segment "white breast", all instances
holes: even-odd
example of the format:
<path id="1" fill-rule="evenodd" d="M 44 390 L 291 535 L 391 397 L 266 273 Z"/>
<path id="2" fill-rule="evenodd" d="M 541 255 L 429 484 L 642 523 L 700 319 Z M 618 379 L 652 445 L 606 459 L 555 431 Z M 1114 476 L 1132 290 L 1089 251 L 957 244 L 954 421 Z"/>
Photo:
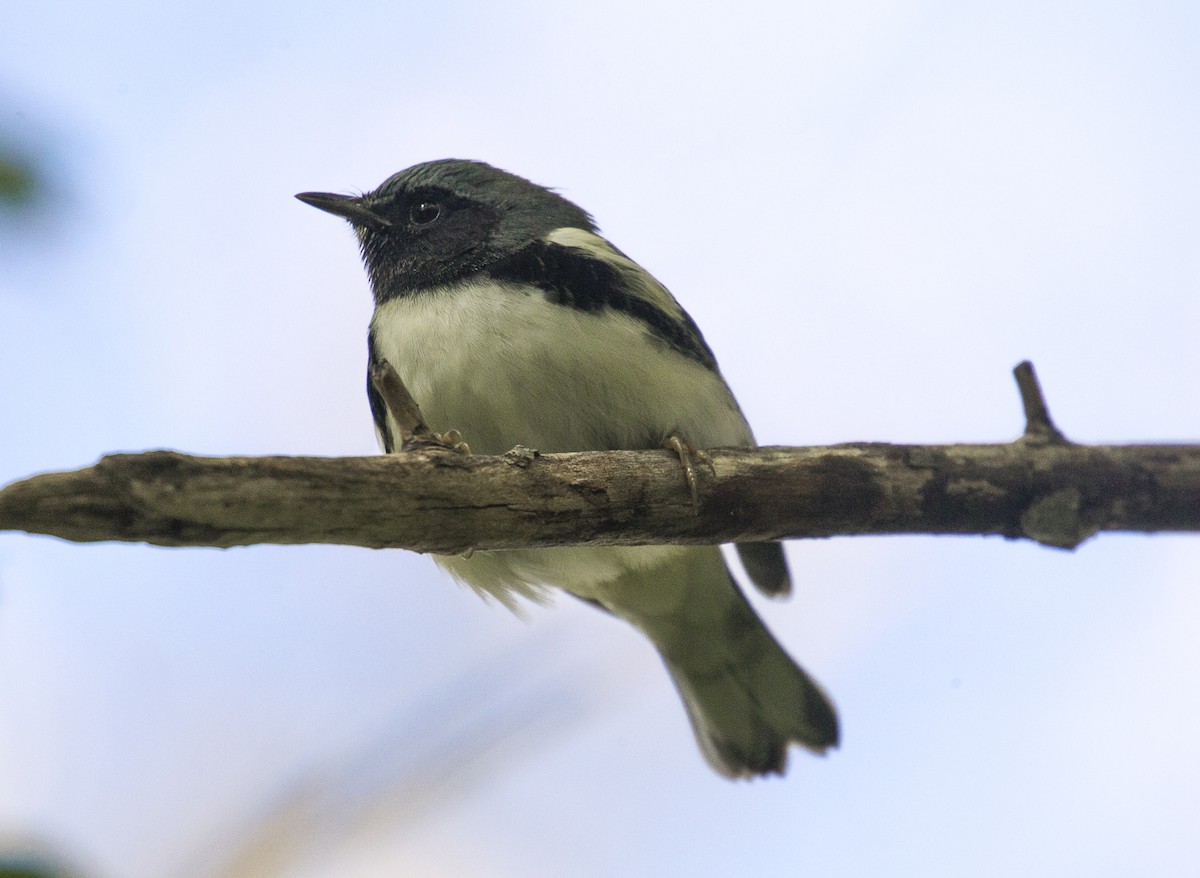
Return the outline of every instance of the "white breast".
<path id="1" fill-rule="evenodd" d="M 420 406 L 431 428 L 440 431 L 458 429 L 475 453 L 500 454 L 519 444 L 545 451 L 654 447 L 675 430 L 697 447 L 754 444 L 751 433 L 721 376 L 670 348 L 632 317 L 613 311 L 586 312 L 548 302 L 540 290 L 477 280 L 390 301 L 378 307 L 371 322 L 378 354 L 393 364 Z"/>

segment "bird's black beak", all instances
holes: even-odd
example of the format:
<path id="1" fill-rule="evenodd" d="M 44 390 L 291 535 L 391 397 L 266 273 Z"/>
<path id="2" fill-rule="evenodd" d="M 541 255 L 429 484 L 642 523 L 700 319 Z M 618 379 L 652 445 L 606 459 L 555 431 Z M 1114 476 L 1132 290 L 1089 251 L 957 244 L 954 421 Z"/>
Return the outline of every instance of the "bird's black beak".
<path id="1" fill-rule="evenodd" d="M 391 223 L 364 205 L 361 197 L 319 192 L 304 192 L 294 197 L 307 204 L 345 219 L 355 226 L 368 228 L 377 231 L 381 231 L 390 227 Z"/>

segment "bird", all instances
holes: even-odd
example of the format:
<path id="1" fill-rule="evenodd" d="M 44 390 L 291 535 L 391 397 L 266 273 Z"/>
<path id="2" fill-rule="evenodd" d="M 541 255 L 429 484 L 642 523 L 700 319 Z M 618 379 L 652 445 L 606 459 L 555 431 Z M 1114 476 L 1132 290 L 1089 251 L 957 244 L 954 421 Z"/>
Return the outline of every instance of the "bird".
<path id="1" fill-rule="evenodd" d="M 546 453 L 659 448 L 677 438 L 688 449 L 755 446 L 754 436 L 697 325 L 661 282 L 602 236 L 592 216 L 558 192 L 478 160 L 442 159 L 409 166 L 364 195 L 300 192 L 298 200 L 348 221 L 356 236 L 375 305 L 367 335 L 369 368 L 389 362 L 420 406 L 426 422 L 434 431 L 458 431 L 474 453 L 502 454 L 519 445 Z M 544 600 L 548 590 L 558 588 L 631 624 L 654 645 L 677 689 L 701 752 L 715 772 L 732 779 L 784 773 L 792 743 L 821 755 L 840 741 L 837 714 L 828 696 L 778 643 L 739 588 L 718 546 L 569 547 L 475 552 L 434 558 L 451 576 L 512 607 L 521 598 Z M 745 573 L 759 590 L 772 597 L 786 596 L 792 584 L 780 543 L 738 544 Z M 368 400 L 382 451 L 397 452 L 400 431 L 368 375 Z"/>

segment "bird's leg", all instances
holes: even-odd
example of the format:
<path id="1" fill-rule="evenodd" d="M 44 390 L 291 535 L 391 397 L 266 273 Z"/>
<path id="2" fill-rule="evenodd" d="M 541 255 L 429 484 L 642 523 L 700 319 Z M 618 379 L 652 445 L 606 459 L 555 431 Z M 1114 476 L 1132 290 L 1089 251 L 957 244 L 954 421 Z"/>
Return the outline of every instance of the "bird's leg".
<path id="1" fill-rule="evenodd" d="M 677 432 L 672 432 L 665 438 L 664 447 L 676 453 L 679 459 L 691 496 L 694 510 L 699 511 L 699 492 L 695 461 L 706 457 L 703 452 L 693 446 Z"/>

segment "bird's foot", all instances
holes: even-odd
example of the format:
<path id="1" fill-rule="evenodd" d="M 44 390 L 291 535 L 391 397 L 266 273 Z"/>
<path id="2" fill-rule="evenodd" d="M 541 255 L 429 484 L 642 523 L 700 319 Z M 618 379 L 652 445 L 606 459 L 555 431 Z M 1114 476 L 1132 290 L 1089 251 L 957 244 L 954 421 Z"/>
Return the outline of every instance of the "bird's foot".
<path id="1" fill-rule="evenodd" d="M 464 441 L 462 435 L 456 430 L 451 430 L 444 433 L 425 432 L 406 438 L 403 444 L 403 450 L 407 451 L 440 448 L 466 455 L 470 455 L 471 451 L 468 444 Z"/>

